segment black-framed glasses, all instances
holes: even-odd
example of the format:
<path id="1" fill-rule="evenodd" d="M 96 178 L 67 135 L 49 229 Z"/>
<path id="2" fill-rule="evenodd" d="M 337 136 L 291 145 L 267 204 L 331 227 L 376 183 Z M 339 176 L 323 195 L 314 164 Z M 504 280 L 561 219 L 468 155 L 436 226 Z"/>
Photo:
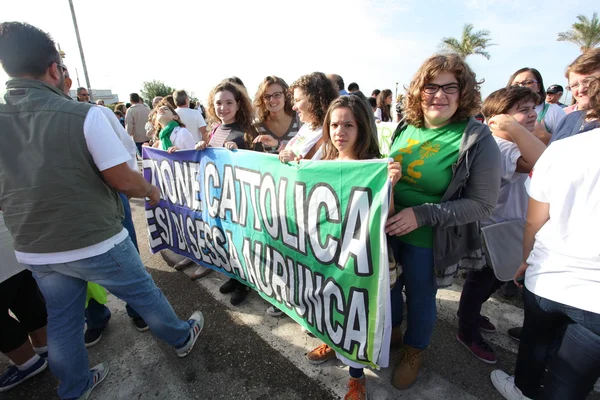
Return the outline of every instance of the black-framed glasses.
<path id="1" fill-rule="evenodd" d="M 281 99 L 283 95 L 283 92 L 274 92 L 273 94 L 269 95 L 267 94 L 263 95 L 263 99 L 268 102 L 269 101 L 272 99 L 277 100 Z"/>
<path id="2" fill-rule="evenodd" d="M 519 86 L 521 87 L 526 86 L 524 87 L 529 87 L 535 83 L 538 83 L 538 81 L 529 79 L 530 80 L 526 80 L 519 82 L 513 82 L 511 86 L 515 87 Z"/>
<path id="3" fill-rule="evenodd" d="M 444 93 L 449 94 L 453 94 L 457 93 L 460 89 L 460 87 L 458 83 L 451 83 L 443 85 L 439 85 L 431 83 L 427 84 L 425 84 L 423 88 L 423 92 L 427 94 L 436 94 L 441 88 Z"/>
<path id="4" fill-rule="evenodd" d="M 571 91 L 575 89 L 582 88 L 587 88 L 594 80 L 598 79 L 600 79 L 594 76 L 590 76 L 585 78 L 580 81 L 566 87 L 567 90 Z"/>

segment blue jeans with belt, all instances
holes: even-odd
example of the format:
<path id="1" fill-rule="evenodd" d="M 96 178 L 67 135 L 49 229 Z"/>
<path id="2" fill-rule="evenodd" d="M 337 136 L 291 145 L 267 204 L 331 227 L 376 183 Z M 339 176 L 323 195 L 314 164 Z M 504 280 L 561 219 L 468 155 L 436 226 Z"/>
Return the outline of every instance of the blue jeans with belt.
<path id="1" fill-rule="evenodd" d="M 88 280 L 97 283 L 136 309 L 156 336 L 170 345 L 179 346 L 186 342 L 189 334 L 189 324 L 178 318 L 169 303 L 146 270 L 131 240 L 125 239 L 106 253 L 85 259 L 61 264 L 37 265 L 28 265 L 47 303 L 48 320 L 47 331 L 50 369 L 60 382 L 58 393 L 61 399 L 76 399 L 92 386 L 93 376 L 89 369 L 87 352 L 84 343 L 84 310 Z"/>
<path id="2" fill-rule="evenodd" d="M 429 344 L 435 325 L 437 316 L 436 303 L 437 288 L 434 268 L 433 249 L 414 246 L 403 242 L 394 237 L 391 244 L 396 260 L 402 267 L 403 271 L 391 292 L 392 323 L 393 327 L 399 326 L 403 320 L 403 310 L 404 302 L 402 291 L 406 288 L 407 317 L 406 331 L 404 335 L 404 343 L 417 349 L 425 349 Z"/>
<path id="3" fill-rule="evenodd" d="M 600 315 L 563 304 L 538 296 L 524 288 L 523 293 L 525 316 L 520 342 L 515 373 L 515 384 L 526 397 L 549 400 L 570 399 L 570 400 L 585 399 L 591 391 L 596 380 L 600 374 Z M 557 351 L 553 353 L 557 340 L 560 344 Z"/>
<path id="4" fill-rule="evenodd" d="M 85 312 L 85 318 L 88 329 L 104 329 L 108 323 L 111 316 L 110 310 L 104 305 L 91 298 Z M 139 249 L 137 241 L 136 231 L 134 226 L 130 204 L 128 197 L 125 194 L 118 192 L 124 207 L 124 218 L 122 222 L 123 227 L 128 231 L 130 238 L 138 253 L 139 253 Z M 132 318 L 140 317 L 138 313 L 128 304 L 126 304 L 126 313 Z"/>

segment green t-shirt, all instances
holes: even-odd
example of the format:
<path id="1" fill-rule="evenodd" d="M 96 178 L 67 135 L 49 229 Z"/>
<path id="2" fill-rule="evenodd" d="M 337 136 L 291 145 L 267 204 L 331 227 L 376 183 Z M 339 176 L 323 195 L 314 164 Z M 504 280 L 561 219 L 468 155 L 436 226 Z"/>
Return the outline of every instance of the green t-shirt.
<path id="1" fill-rule="evenodd" d="M 396 161 L 400 162 L 402 169 L 402 176 L 394 188 L 394 203 L 396 211 L 428 203 L 439 203 L 451 181 L 453 173 L 452 166 L 457 162 L 460 145 L 467 121 L 450 124 L 438 129 L 417 128 L 410 125 L 396 139 L 391 146 L 390 155 Z M 433 248 L 433 227 L 423 226 L 403 236 L 399 236 L 400 240 L 412 245 L 425 248 Z"/>

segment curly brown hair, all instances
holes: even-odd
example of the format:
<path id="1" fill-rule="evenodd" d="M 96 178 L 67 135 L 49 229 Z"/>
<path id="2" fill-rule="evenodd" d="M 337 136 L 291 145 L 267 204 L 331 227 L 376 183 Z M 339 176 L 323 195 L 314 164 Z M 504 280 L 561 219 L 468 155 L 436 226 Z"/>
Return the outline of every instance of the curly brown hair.
<path id="1" fill-rule="evenodd" d="M 263 123 L 267 118 L 269 114 L 266 103 L 263 97 L 266 91 L 272 84 L 276 84 L 282 87 L 285 103 L 284 112 L 290 116 L 294 116 L 294 112 L 292 108 L 292 100 L 288 84 L 283 79 L 276 76 L 267 76 L 261 83 L 255 96 L 253 104 L 256 110 L 257 118 L 257 123 Z"/>
<path id="2" fill-rule="evenodd" d="M 356 96 L 340 96 L 332 102 L 328 109 L 324 120 L 323 129 L 323 137 L 325 152 L 323 160 L 333 160 L 337 159 L 339 155 L 339 151 L 332 143 L 330 134 L 331 113 L 338 108 L 347 108 L 351 111 L 356 122 L 358 132 L 356 141 L 353 150 L 355 156 L 357 160 L 366 160 L 370 159 L 381 158 L 377 136 L 376 127 L 371 122 L 372 118 L 372 112 L 367 102 Z"/>
<path id="3" fill-rule="evenodd" d="M 338 92 L 332 81 L 328 79 L 324 73 L 318 72 L 313 73 L 302 76 L 291 85 L 289 89 L 290 94 L 293 96 L 294 89 L 298 88 L 303 91 L 307 99 L 309 107 L 308 110 L 311 115 L 309 116 L 311 129 L 315 129 L 323 124 L 327 110 L 332 101 L 338 97 Z"/>
<path id="4" fill-rule="evenodd" d="M 588 89 L 588 93 L 589 99 L 587 117 L 592 118 L 600 119 L 600 77 L 593 77 L 593 78 L 589 85 Z"/>
<path id="5" fill-rule="evenodd" d="M 253 126 L 254 115 L 254 111 L 252 107 L 252 103 L 246 92 L 245 88 L 237 84 L 227 80 L 224 80 L 211 91 L 209 96 L 207 113 L 208 119 L 211 124 L 220 124 L 221 120 L 217 116 L 214 103 L 216 94 L 220 92 L 227 91 L 231 93 L 238 104 L 238 110 L 235 116 L 235 121 L 241 128 L 244 133 L 244 140 L 248 148 L 253 148 L 253 141 L 257 136 L 258 134 L 254 125 Z"/>
<path id="6" fill-rule="evenodd" d="M 440 55 L 434 55 L 425 61 L 414 76 L 408 88 L 404 106 L 405 118 L 408 124 L 418 127 L 424 127 L 424 116 L 422 106 L 422 90 L 424 86 L 442 72 L 449 72 L 453 74 L 457 80 L 460 88 L 459 104 L 458 108 L 450 120 L 450 122 L 456 122 L 466 120 L 479 112 L 482 103 L 480 91 L 480 86 L 484 81 L 477 81 L 475 74 L 465 61 L 455 54 L 444 54 Z"/>

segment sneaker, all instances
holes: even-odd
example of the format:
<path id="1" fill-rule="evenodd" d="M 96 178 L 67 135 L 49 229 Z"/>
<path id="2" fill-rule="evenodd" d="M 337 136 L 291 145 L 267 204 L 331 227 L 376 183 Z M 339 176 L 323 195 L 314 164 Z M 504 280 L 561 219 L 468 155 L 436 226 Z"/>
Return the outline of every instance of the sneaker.
<path id="1" fill-rule="evenodd" d="M 516 285 L 513 281 L 507 281 L 501 288 L 499 292 L 501 296 L 507 299 L 512 299 L 518 296 L 518 289 Z"/>
<path id="2" fill-rule="evenodd" d="M 478 321 L 479 330 L 488 333 L 495 333 L 496 329 L 495 325 L 491 323 L 489 318 L 484 316 L 479 315 L 477 323 Z"/>
<path id="3" fill-rule="evenodd" d="M 309 363 L 313 365 L 317 365 L 323 363 L 328 360 L 336 357 L 334 350 L 326 344 L 322 344 L 311 351 L 307 353 L 306 357 Z"/>
<path id="4" fill-rule="evenodd" d="M 231 293 L 235 290 L 236 286 L 237 280 L 233 278 L 230 278 L 229 280 L 222 285 L 219 289 L 220 293 L 225 294 Z"/>
<path id="5" fill-rule="evenodd" d="M 513 339 L 517 341 L 520 341 L 521 331 L 522 331 L 522 327 L 516 327 L 508 330 L 508 335 Z"/>
<path id="6" fill-rule="evenodd" d="M 100 341 L 102 337 L 103 329 L 87 329 L 85 332 L 84 337 L 85 347 L 88 348 L 93 346 L 96 344 Z"/>
<path id="7" fill-rule="evenodd" d="M 237 286 L 234 291 L 231 297 L 230 302 L 232 305 L 236 306 L 240 304 L 245 300 L 249 293 L 250 289 L 250 288 L 243 284 L 243 283 L 235 281 L 237 282 Z"/>
<path id="8" fill-rule="evenodd" d="M 204 323 L 204 319 L 203 314 L 199 311 L 195 311 L 191 316 L 189 320 L 187 321 L 190 327 L 188 339 L 184 344 L 180 346 L 176 346 L 176 352 L 179 357 L 184 357 L 188 355 L 191 351 L 203 328 Z"/>
<path id="9" fill-rule="evenodd" d="M 356 378 L 350 377 L 348 385 L 348 391 L 343 400 L 367 400 L 366 380 L 364 375 L 362 378 Z"/>
<path id="10" fill-rule="evenodd" d="M 279 317 L 283 315 L 285 313 L 278 308 L 274 306 L 270 306 L 266 311 L 266 314 L 272 317 Z"/>
<path id="11" fill-rule="evenodd" d="M 92 368 L 91 370 L 93 373 L 93 383 L 91 388 L 86 391 L 83 395 L 78 398 L 78 400 L 87 400 L 95 387 L 97 386 L 105 379 L 109 372 L 109 368 L 107 364 L 101 363 Z"/>
<path id="12" fill-rule="evenodd" d="M 142 317 L 132 317 L 131 319 L 137 331 L 138 330 L 140 332 L 144 332 L 149 330 L 149 328 L 147 324 Z"/>
<path id="13" fill-rule="evenodd" d="M 490 376 L 492 383 L 496 389 L 505 399 L 510 400 L 531 400 L 531 399 L 523 395 L 521 391 L 515 386 L 514 381 L 514 376 L 510 376 L 501 370 L 493 370 Z"/>
<path id="14" fill-rule="evenodd" d="M 0 378 L 0 392 L 7 391 L 20 384 L 30 378 L 42 372 L 48 367 L 48 363 L 45 358 L 41 358 L 32 366 L 25 370 L 20 370 L 15 366 L 11 366 Z"/>
<path id="15" fill-rule="evenodd" d="M 497 359 L 493 349 L 489 345 L 483 338 L 479 338 L 479 340 L 473 341 L 470 343 L 467 342 L 459 332 L 456 336 L 456 339 L 466 348 L 477 358 L 482 361 L 489 364 L 495 364 L 497 361 Z"/>

